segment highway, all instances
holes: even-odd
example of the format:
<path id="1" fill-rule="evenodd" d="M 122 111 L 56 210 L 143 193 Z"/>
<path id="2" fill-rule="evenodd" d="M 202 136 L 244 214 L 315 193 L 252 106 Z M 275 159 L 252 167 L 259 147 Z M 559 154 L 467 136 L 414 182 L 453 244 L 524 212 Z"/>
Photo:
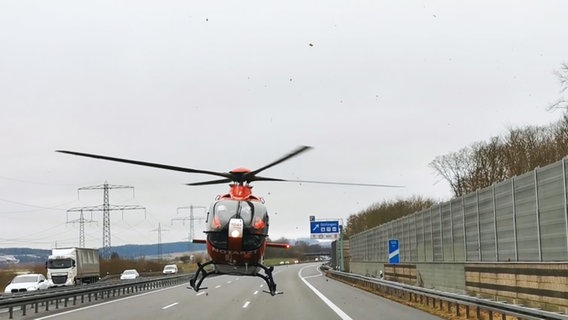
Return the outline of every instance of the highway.
<path id="1" fill-rule="evenodd" d="M 286 265 L 277 267 L 274 272 L 279 291 L 284 293 L 273 296 L 262 291 L 267 287 L 263 280 L 256 277 L 242 277 L 225 275 L 208 278 L 203 282 L 208 289 L 197 292 L 187 289 L 187 285 L 176 286 L 111 300 L 106 300 L 96 304 L 46 313 L 29 315 L 25 319 L 80 319 L 84 320 L 117 319 L 267 319 L 275 320 L 282 319 L 394 319 L 441 319 L 424 312 L 393 302 L 343 283 L 328 278 L 322 275 L 318 269 L 319 263 Z"/>

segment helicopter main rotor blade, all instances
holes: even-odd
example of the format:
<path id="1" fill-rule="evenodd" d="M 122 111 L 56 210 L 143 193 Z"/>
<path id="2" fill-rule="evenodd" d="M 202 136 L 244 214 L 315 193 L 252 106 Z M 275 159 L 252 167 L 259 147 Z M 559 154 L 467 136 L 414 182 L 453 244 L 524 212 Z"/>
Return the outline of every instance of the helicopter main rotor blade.
<path id="1" fill-rule="evenodd" d="M 245 180 L 249 182 L 251 181 L 255 181 L 255 175 L 259 173 L 264 170 L 281 163 L 295 156 L 312 148 L 313 147 L 307 146 L 302 146 L 300 147 L 289 154 L 265 166 L 250 172 L 245 175 Z"/>
<path id="2" fill-rule="evenodd" d="M 185 185 L 192 186 L 197 186 L 208 185 L 219 184 L 230 183 L 234 181 L 234 179 L 221 179 L 217 180 L 205 181 L 202 182 L 188 183 Z"/>
<path id="3" fill-rule="evenodd" d="M 234 177 L 233 179 L 224 179 L 205 181 L 201 182 L 189 183 L 185 184 L 189 186 L 194 186 L 209 185 L 226 183 L 235 182 L 240 182 L 238 178 Z M 287 180 L 277 178 L 273 178 L 254 176 L 254 181 L 289 181 Z"/>
<path id="4" fill-rule="evenodd" d="M 64 153 L 74 155 L 87 157 L 106 160 L 125 163 L 138 165 L 157 168 L 175 171 L 190 173 L 194 173 L 214 175 L 223 177 L 227 179 L 233 179 L 233 175 L 229 173 L 217 172 L 180 167 L 161 164 L 140 161 L 125 159 L 93 154 L 62 150 L 56 150 L 56 152 Z"/>
<path id="5" fill-rule="evenodd" d="M 277 178 L 262 177 L 260 176 L 254 176 L 253 182 L 254 181 L 284 181 L 284 182 L 289 180 Z"/>
<path id="6" fill-rule="evenodd" d="M 234 182 L 241 184 L 256 181 L 275 181 L 320 184 L 359 186 L 381 187 L 396 188 L 402 188 L 405 186 L 396 185 L 361 183 L 323 181 L 307 180 L 291 180 L 275 178 L 256 176 L 259 172 L 281 163 L 291 158 L 312 148 L 309 146 L 301 146 L 287 155 L 265 166 L 253 171 L 247 172 L 218 172 L 173 166 L 169 165 L 139 161 L 93 154 L 84 153 L 64 150 L 56 150 L 56 152 L 64 153 L 79 156 L 131 164 L 189 173 L 208 174 L 223 177 L 224 179 L 213 180 L 193 183 L 188 183 L 189 186 L 196 186 L 218 184 Z"/>
<path id="7" fill-rule="evenodd" d="M 323 181 L 303 180 L 278 180 L 276 181 L 294 182 L 301 183 L 322 184 L 338 185 L 357 186 L 378 187 L 399 188 L 404 188 L 404 186 L 396 185 L 378 184 L 362 183 L 340 182 Z"/>

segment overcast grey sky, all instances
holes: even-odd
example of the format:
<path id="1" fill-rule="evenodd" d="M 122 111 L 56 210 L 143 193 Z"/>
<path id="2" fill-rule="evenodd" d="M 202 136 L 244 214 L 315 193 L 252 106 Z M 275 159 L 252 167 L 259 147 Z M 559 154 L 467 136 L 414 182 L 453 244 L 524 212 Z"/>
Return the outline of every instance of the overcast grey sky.
<path id="1" fill-rule="evenodd" d="M 404 185 L 401 189 L 257 182 L 253 191 L 264 198 L 271 214 L 271 238 L 309 236 L 308 217 L 345 218 L 378 202 L 417 195 L 443 200 L 450 199 L 450 187 L 427 166 L 434 158 L 503 133 L 510 127 L 552 124 L 562 113 L 545 111 L 545 107 L 559 96 L 559 83 L 553 72 L 568 60 L 568 1 L 327 1 L 134 1 L 0 1 L 0 141 L 2 146 L 0 176 L 0 247 L 43 247 L 79 245 L 79 226 L 65 223 L 68 208 L 102 204 L 102 191 L 82 191 L 78 197 L 77 188 L 108 183 L 135 186 L 135 198 L 129 190 L 113 190 L 110 195 L 112 205 L 136 204 L 147 208 L 147 216 L 142 212 L 111 213 L 112 245 L 158 242 L 158 222 L 168 231 L 162 232 L 162 242 L 181 241 L 188 236 L 189 224 L 170 220 L 189 215 L 187 210 L 177 213 L 178 206 L 208 206 L 217 194 L 226 193 L 228 186 L 187 187 L 183 184 L 212 178 L 54 153 L 57 148 L 214 171 L 228 171 L 236 167 L 259 168 L 304 144 L 315 148 L 262 174 L 285 179 L 324 180 Z M 93 215 L 98 224 L 85 225 L 87 247 L 102 246 L 102 214 Z M 196 223 L 200 235 L 204 223 Z"/>

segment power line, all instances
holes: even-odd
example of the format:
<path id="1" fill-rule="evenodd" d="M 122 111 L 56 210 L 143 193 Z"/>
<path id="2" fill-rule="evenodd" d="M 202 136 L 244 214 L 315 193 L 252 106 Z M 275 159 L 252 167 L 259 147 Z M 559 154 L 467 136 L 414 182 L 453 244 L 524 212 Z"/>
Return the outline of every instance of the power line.
<path id="1" fill-rule="evenodd" d="M 31 204 L 28 204 L 11 200 L 4 199 L 0 198 L 0 201 L 2 201 L 22 206 L 37 208 L 38 210 L 24 210 L 14 211 L 0 212 L 0 214 L 14 213 L 18 213 L 29 212 L 37 211 L 40 209 L 47 210 L 56 210 L 58 211 L 62 209 L 58 208 L 69 203 L 73 202 L 73 201 L 61 204 L 51 207 L 40 206 Z"/>

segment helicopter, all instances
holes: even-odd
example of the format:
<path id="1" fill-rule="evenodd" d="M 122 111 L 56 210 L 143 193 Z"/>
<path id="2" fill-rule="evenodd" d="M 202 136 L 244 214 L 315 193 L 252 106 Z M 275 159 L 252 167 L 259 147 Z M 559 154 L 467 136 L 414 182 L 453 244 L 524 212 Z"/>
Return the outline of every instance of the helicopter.
<path id="1" fill-rule="evenodd" d="M 240 167 L 227 172 L 218 172 L 180 167 L 79 152 L 63 150 L 55 150 L 57 152 L 80 156 L 190 173 L 207 174 L 223 178 L 186 184 L 190 186 L 199 186 L 229 183 L 229 193 L 218 195 L 211 205 L 207 214 L 206 239 L 197 239 L 192 242 L 206 244 L 207 251 L 211 260 L 202 264 L 198 262 L 198 268 L 190 280 L 190 286 L 197 292 L 208 287 L 201 287 L 204 279 L 213 274 L 225 274 L 243 276 L 254 276 L 262 278 L 268 286 L 268 291 L 272 296 L 283 292 L 277 292 L 273 274 L 274 266 L 267 267 L 263 264 L 266 247 L 290 248 L 288 244 L 268 242 L 269 218 L 268 211 L 262 198 L 252 194 L 252 182 L 259 181 L 270 181 L 327 184 L 382 187 L 402 187 L 394 185 L 336 182 L 305 180 L 291 180 L 258 176 L 261 172 L 313 148 L 309 146 L 300 146 L 288 154 L 262 167 L 255 170 Z M 208 271 L 204 268 L 213 265 L 213 271 Z"/>

